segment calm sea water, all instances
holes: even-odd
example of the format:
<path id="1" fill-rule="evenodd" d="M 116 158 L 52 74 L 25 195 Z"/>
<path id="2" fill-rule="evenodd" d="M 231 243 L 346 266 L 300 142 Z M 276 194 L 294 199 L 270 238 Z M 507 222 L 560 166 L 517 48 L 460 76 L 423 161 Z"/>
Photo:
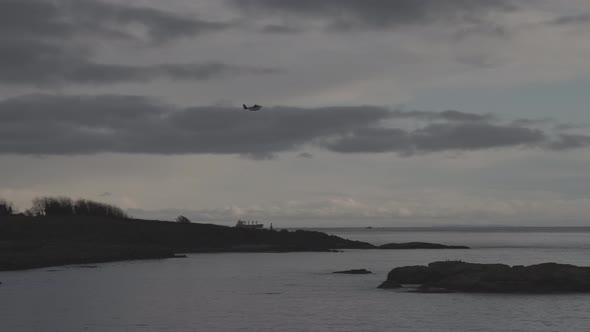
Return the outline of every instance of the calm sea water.
<path id="1" fill-rule="evenodd" d="M 339 253 L 192 254 L 186 259 L 153 260 L 99 264 L 98 268 L 64 267 L 0 273 L 0 331 L 309 331 L 590 331 L 590 295 L 421 294 L 377 289 L 390 269 L 397 266 L 423 264 L 438 260 L 457 259 L 473 262 L 499 262 L 511 264 L 530 264 L 550 261 L 590 266 L 590 229 L 497 230 L 493 231 L 454 229 L 439 230 L 343 229 L 323 229 L 327 232 L 348 238 L 375 243 L 419 241 L 471 245 L 472 250 L 349 250 Z M 373 271 L 373 275 L 332 275 L 332 271 L 364 267 Z"/>

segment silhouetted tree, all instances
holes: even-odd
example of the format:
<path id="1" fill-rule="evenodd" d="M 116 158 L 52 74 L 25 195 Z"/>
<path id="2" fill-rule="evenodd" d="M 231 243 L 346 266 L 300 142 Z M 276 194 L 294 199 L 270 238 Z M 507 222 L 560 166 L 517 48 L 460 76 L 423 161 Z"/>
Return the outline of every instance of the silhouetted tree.
<path id="1" fill-rule="evenodd" d="M 130 218 L 122 209 L 108 204 L 81 199 L 74 201 L 66 197 L 40 197 L 33 200 L 31 208 L 26 213 L 27 215 L 40 216 L 94 216 L 125 219 L 123 218 Z"/>
<path id="2" fill-rule="evenodd" d="M 191 223 L 191 222 L 187 217 L 180 215 L 180 216 L 176 218 L 176 221 L 180 223 Z"/>
<path id="3" fill-rule="evenodd" d="M 13 204 L 3 199 L 0 199 L 0 216 L 3 216 L 12 215 L 14 211 Z"/>
<path id="4" fill-rule="evenodd" d="M 66 197 L 38 197 L 33 200 L 31 209 L 30 210 L 30 214 L 37 216 L 69 216 L 74 215 L 73 203 L 71 199 Z"/>
<path id="5" fill-rule="evenodd" d="M 37 197 L 32 200 L 32 206 L 26 212 L 25 210 L 25 214 L 32 216 L 41 216 L 45 215 L 44 204 L 44 199 L 39 197 Z"/>
<path id="6" fill-rule="evenodd" d="M 129 217 L 121 208 L 111 205 L 105 203 L 95 202 L 90 200 L 78 199 L 74 204 L 74 214 L 82 216 L 98 216 L 124 219 Z"/>

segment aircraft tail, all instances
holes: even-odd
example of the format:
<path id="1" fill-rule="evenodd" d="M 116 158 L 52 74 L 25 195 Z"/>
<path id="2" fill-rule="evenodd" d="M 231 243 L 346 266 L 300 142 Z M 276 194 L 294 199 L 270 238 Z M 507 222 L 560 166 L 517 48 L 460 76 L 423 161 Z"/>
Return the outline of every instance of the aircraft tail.
<path id="1" fill-rule="evenodd" d="M 246 109 L 248 109 L 248 107 L 244 104 L 243 103 L 243 108 Z"/>

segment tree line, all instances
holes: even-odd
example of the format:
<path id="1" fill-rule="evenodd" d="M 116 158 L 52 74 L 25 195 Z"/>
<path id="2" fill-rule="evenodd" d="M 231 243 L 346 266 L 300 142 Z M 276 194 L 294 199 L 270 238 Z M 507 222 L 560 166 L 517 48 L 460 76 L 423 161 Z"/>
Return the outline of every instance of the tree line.
<path id="1" fill-rule="evenodd" d="M 12 203 L 7 201 L 3 199 L 0 199 L 0 216 L 12 215 L 14 213 L 14 209 Z"/>
<path id="2" fill-rule="evenodd" d="M 93 201 L 84 199 L 73 200 L 67 197 L 40 197 L 33 199 L 31 208 L 23 213 L 29 216 L 93 216 L 114 218 L 125 219 L 130 217 L 122 209 L 113 205 Z M 12 203 L 0 198 L 0 216 L 12 215 L 16 212 Z"/>

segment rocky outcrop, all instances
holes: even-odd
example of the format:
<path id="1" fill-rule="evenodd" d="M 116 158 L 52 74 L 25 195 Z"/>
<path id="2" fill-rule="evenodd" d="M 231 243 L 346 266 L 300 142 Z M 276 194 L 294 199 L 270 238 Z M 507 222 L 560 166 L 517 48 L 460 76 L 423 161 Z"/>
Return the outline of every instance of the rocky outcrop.
<path id="1" fill-rule="evenodd" d="M 418 242 L 410 242 L 406 243 L 392 243 L 386 244 L 379 246 L 379 249 L 471 249 L 466 246 L 458 246 L 438 244 L 434 243 Z"/>
<path id="2" fill-rule="evenodd" d="M 552 263 L 546 263 L 528 266 L 510 266 L 503 264 L 478 264 L 459 261 L 444 261 L 431 263 L 427 266 L 409 266 L 396 268 L 390 271 L 386 281 L 378 288 L 394 288 L 402 284 L 409 284 L 420 285 L 416 290 L 420 292 L 470 292 L 493 293 L 552 293 L 575 292 L 590 292 L 590 267 L 580 267 L 572 265 Z"/>
<path id="3" fill-rule="evenodd" d="M 353 269 L 349 270 L 341 271 L 332 272 L 332 273 L 337 274 L 371 274 L 372 272 L 365 269 Z"/>

